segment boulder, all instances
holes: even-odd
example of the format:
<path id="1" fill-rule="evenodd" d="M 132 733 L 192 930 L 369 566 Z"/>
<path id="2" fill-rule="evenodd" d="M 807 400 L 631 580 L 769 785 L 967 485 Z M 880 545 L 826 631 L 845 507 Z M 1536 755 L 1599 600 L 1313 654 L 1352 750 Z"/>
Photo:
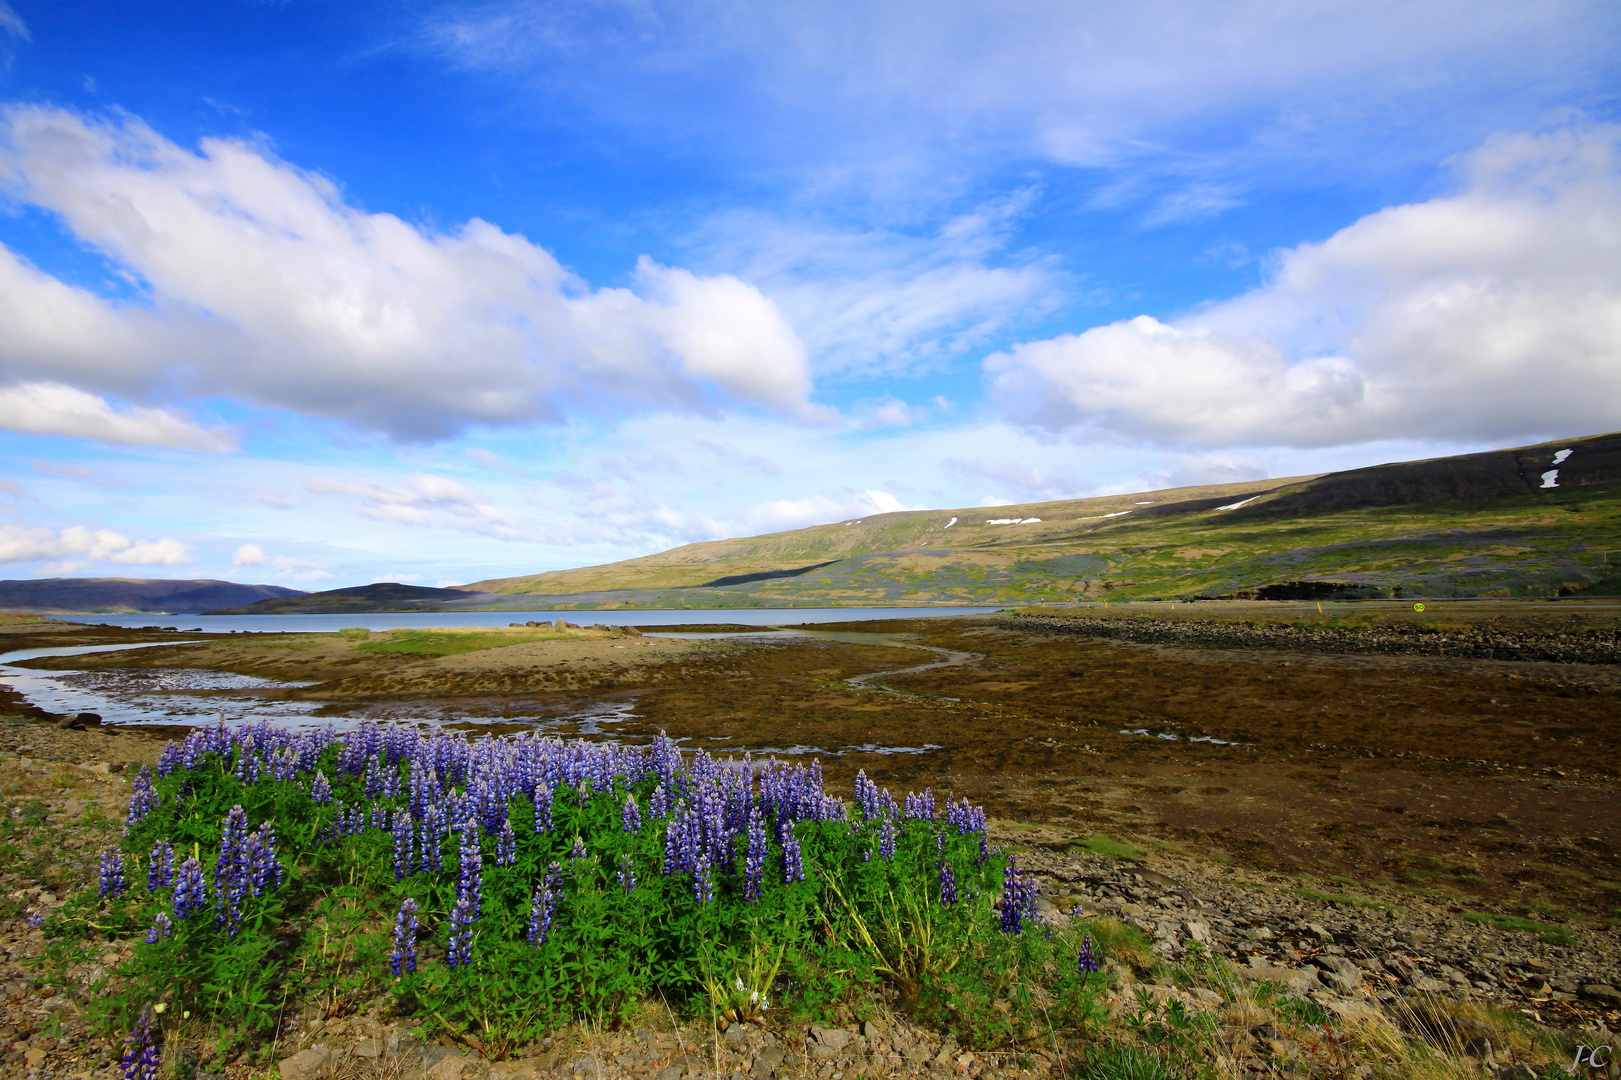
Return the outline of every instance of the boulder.
<path id="1" fill-rule="evenodd" d="M 1581 987 L 1580 992 L 1581 997 L 1606 1007 L 1613 1008 L 1621 1007 L 1621 992 L 1614 987 L 1604 984 L 1588 984 Z"/>
<path id="2" fill-rule="evenodd" d="M 278 1066 L 278 1071 L 282 1080 L 316 1080 L 327 1075 L 330 1070 L 331 1060 L 331 1052 L 323 1048 L 315 1047 L 300 1051 L 281 1061 Z"/>
<path id="3" fill-rule="evenodd" d="M 1297 993 L 1303 993 L 1320 985 L 1317 970 L 1310 968 L 1302 969 L 1268 966 L 1256 966 L 1245 968 L 1234 968 L 1235 975 L 1251 981 L 1265 981 L 1278 983 Z"/>
<path id="4" fill-rule="evenodd" d="M 813 1026 L 810 1030 L 811 1036 L 818 1045 L 830 1048 L 835 1054 L 841 1052 L 857 1037 L 854 1033 L 844 1029 Z"/>

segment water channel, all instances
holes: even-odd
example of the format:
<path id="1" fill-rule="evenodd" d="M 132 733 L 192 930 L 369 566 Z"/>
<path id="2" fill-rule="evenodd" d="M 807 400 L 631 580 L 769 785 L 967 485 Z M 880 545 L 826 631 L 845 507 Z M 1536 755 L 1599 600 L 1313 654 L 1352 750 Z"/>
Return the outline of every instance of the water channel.
<path id="1" fill-rule="evenodd" d="M 287 700 L 277 692 L 314 684 L 190 668 L 141 668 L 38 670 L 15 666 L 31 659 L 123 651 L 196 642 L 147 643 L 22 649 L 0 654 L 0 680 L 46 711 L 59 714 L 96 713 L 109 725 L 199 725 L 222 721 L 228 724 L 267 722 L 293 727 L 351 727 L 368 718 L 436 726 L 491 722 L 575 735 L 609 736 L 615 724 L 635 717 L 635 697 L 569 702 L 528 715 L 470 715 L 448 703 L 415 703 L 404 708 L 356 705 L 349 715 L 315 715 L 326 703 L 316 700 Z M 978 655 L 916 644 L 903 633 L 828 630 L 749 620 L 761 630 L 720 632 L 650 631 L 648 636 L 695 640 L 747 638 L 817 640 L 915 649 L 940 657 L 912 667 L 862 674 L 845 680 L 853 689 L 890 694 L 903 694 L 876 681 L 890 676 L 972 662 Z M 789 755 L 820 753 L 926 753 L 937 746 L 867 746 L 836 748 L 801 746 L 767 748 L 767 752 Z M 309 632 L 315 627 L 288 626 L 284 620 L 323 619 L 322 631 L 363 624 L 368 616 L 274 616 L 253 618 L 254 623 L 269 621 L 278 630 Z M 693 625 L 696 612 L 616 612 L 618 625 Z M 918 617 L 918 609 L 858 609 L 863 613 L 885 611 L 884 617 Z M 830 609 L 821 622 L 852 621 L 849 610 Z M 804 610 L 769 612 L 779 620 L 802 618 Z M 519 621 L 517 616 L 547 614 L 499 612 L 505 622 Z M 426 625 L 469 625 L 441 618 Z M 645 620 L 653 615 L 682 615 L 682 619 Z M 733 612 L 715 612 L 736 626 Z M 951 609 L 951 615 L 982 611 L 977 609 Z M 933 608 L 926 614 L 940 617 L 948 612 Z M 130 616 L 129 625 L 147 625 Z M 203 621 L 199 616 L 177 622 Z"/>

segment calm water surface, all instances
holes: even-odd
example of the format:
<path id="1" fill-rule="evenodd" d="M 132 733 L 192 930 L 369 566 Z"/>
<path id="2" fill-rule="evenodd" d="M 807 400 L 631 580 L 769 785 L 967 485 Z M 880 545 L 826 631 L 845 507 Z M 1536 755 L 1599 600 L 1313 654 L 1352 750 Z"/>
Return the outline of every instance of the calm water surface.
<path id="1" fill-rule="evenodd" d="M 993 607 L 907 607 L 903 608 L 834 608 L 658 610 L 564 611 L 514 611 L 255 615 L 208 616 L 143 614 L 59 616 L 68 621 L 136 628 L 149 626 L 186 631 L 231 632 L 332 632 L 352 626 L 376 631 L 444 627 L 503 627 L 513 622 L 566 620 L 577 625 L 622 625 L 731 624 L 769 626 L 959 616 L 999 610 Z"/>

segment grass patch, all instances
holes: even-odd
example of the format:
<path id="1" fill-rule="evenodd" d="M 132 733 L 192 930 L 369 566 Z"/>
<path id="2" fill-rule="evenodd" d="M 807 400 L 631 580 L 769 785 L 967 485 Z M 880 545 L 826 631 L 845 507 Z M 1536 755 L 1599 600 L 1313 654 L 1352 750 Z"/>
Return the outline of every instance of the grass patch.
<path id="1" fill-rule="evenodd" d="M 1548 943 L 1563 946 L 1569 946 L 1575 942 L 1568 929 L 1519 916 L 1491 913 L 1465 912 L 1460 915 L 1462 919 L 1496 928 L 1537 934 L 1542 940 Z"/>
<path id="2" fill-rule="evenodd" d="M 273 639 L 252 641 L 248 643 L 252 648 L 297 650 L 313 649 L 320 643 L 312 638 L 295 638 L 281 640 Z"/>
<path id="3" fill-rule="evenodd" d="M 1328 901 L 1382 910 L 1392 910 L 1392 906 L 1344 894 L 1328 893 L 1301 887 L 1296 887 L 1287 891 L 1296 895 L 1321 901 Z"/>
<path id="4" fill-rule="evenodd" d="M 355 647 L 360 650 L 399 653 L 438 657 L 449 656 L 538 641 L 556 641 L 590 636 L 586 631 L 559 631 L 547 628 L 504 628 L 405 630 L 390 631 L 380 640 L 364 640 Z"/>
<path id="5" fill-rule="evenodd" d="M 1142 859 L 1146 852 L 1127 841 L 1104 834 L 1097 834 L 1087 839 L 1072 841 L 1069 846 L 1073 848 L 1080 848 L 1105 857 L 1123 859 Z"/>
<path id="6" fill-rule="evenodd" d="M 1073 1073 L 1075 1080 L 1175 1080 L 1180 1074 L 1158 1053 L 1152 1050 L 1131 1046 L 1111 1046 L 1095 1050 L 1079 1063 Z"/>

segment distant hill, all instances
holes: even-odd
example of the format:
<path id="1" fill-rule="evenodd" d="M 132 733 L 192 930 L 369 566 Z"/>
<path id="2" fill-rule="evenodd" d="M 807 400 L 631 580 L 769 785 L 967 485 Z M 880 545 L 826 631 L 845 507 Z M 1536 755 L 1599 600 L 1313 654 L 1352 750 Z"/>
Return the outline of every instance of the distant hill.
<path id="1" fill-rule="evenodd" d="M 431 588 L 394 583 L 378 583 L 371 585 L 264 599 L 257 602 L 202 612 L 211 615 L 320 613 L 433 610 L 447 601 L 466 602 L 470 594 L 464 589 Z"/>
<path id="2" fill-rule="evenodd" d="M 511 595 L 508 607 L 727 607 L 836 605 L 1037 603 L 1100 598 L 1443 596 L 1533 596 L 1621 593 L 1621 434 L 1607 434 L 1517 448 L 1301 477 L 1012 506 L 893 513 L 762 536 L 697 543 L 618 563 L 473 583 L 466 590 Z"/>
<path id="3" fill-rule="evenodd" d="M 273 585 L 247 585 L 212 579 L 188 580 L 105 578 L 55 578 L 0 581 L 0 611 L 43 614 L 114 613 L 154 613 L 193 614 L 228 605 L 244 605 L 267 599 L 303 596 L 300 591 Z"/>
<path id="4" fill-rule="evenodd" d="M 413 611 L 1033 604 L 1100 599 L 1223 597 L 1274 599 L 1302 598 L 1621 595 L 1621 434 L 1607 434 L 1525 447 L 1299 477 L 1010 506 L 898 512 L 760 536 L 690 544 L 622 562 L 435 589 L 389 584 L 256 603 L 245 611 Z"/>

